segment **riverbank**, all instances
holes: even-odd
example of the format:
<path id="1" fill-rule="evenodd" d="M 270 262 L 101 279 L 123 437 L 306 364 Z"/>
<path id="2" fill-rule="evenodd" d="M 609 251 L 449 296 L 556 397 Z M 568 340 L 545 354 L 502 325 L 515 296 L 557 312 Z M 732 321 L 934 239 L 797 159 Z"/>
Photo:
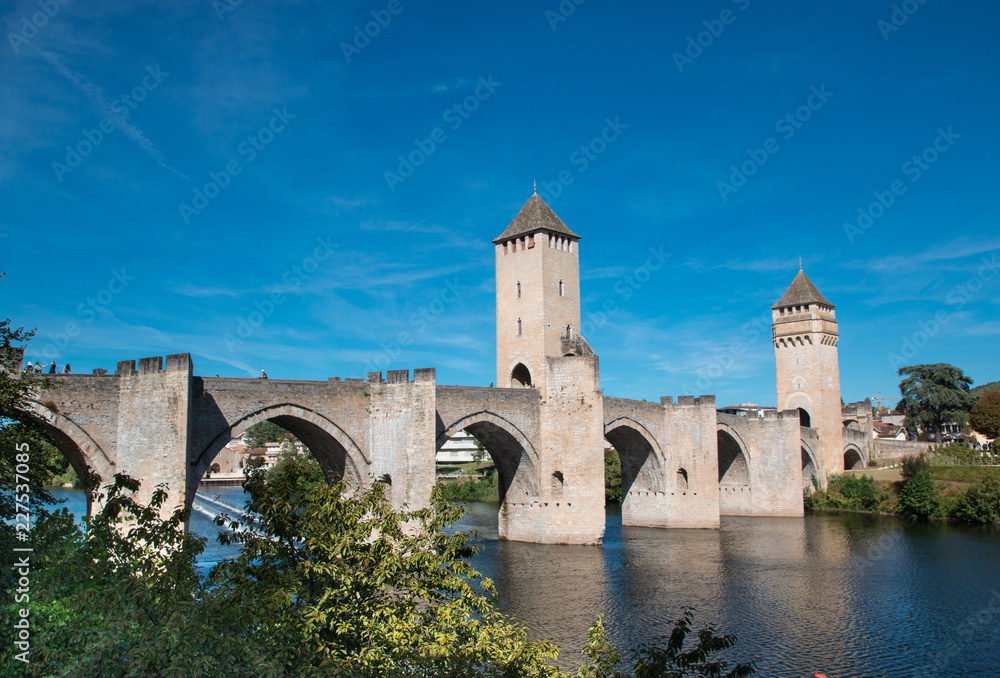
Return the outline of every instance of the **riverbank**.
<path id="1" fill-rule="evenodd" d="M 805 496 L 805 507 L 812 510 L 825 511 L 847 511 L 883 515 L 914 515 L 922 518 L 951 520 L 964 523 L 986 525 L 1000 525 L 1000 466 L 931 464 L 927 457 L 916 457 L 897 468 L 852 471 L 829 478 L 827 490 L 816 490 Z"/>

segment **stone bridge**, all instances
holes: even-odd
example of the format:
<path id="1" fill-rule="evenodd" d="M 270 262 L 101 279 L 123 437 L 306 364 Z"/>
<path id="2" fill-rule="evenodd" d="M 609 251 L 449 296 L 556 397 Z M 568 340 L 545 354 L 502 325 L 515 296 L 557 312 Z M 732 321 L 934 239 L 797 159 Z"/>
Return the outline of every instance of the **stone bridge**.
<path id="1" fill-rule="evenodd" d="M 802 487 L 816 469 L 814 429 L 800 428 L 797 411 L 769 413 L 763 418 L 717 414 L 714 396 L 663 398 L 658 403 L 606 397 L 596 386 L 596 371 L 588 358 L 562 358 L 557 361 L 547 402 L 535 388 L 486 388 L 438 385 L 434 369 L 368 373 L 366 380 L 332 378 L 326 381 L 195 377 L 189 353 L 119 362 L 115 374 L 58 375 L 51 388 L 37 391 L 31 413 L 46 423 L 55 441 L 79 475 L 93 469 L 106 480 L 119 471 L 141 480 L 145 498 L 158 484 L 166 484 L 175 505 L 190 505 L 203 474 L 224 446 L 256 423 L 269 420 L 290 431 L 310 449 L 328 477 L 363 487 L 374 478 L 387 478 L 393 506 L 426 507 L 435 481 L 435 454 L 449 437 L 464 429 L 476 437 L 493 458 L 499 477 L 501 537 L 547 543 L 597 543 L 604 533 L 604 440 L 617 449 L 622 463 L 623 523 L 638 526 L 716 528 L 721 515 L 802 515 Z"/>

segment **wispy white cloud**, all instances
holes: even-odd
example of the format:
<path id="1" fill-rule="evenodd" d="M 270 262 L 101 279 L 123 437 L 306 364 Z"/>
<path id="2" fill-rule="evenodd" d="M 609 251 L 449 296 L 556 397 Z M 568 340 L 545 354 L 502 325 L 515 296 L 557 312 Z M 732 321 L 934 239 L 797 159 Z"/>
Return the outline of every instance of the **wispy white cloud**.
<path id="1" fill-rule="evenodd" d="M 54 53 L 44 50 L 40 50 L 40 54 L 51 63 L 56 70 L 87 96 L 90 101 L 110 120 L 138 147 L 153 158 L 162 167 L 188 181 L 188 177 L 165 162 L 160 151 L 144 133 L 117 110 L 112 101 L 105 94 L 103 88 L 93 82 L 86 76 L 71 70 L 64 65 Z"/>

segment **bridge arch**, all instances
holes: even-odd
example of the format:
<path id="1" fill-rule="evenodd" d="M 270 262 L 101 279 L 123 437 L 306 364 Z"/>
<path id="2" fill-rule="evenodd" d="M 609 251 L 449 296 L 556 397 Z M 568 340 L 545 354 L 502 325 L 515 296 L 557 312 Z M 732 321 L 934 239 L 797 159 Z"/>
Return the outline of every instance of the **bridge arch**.
<path id="1" fill-rule="evenodd" d="M 810 487 L 814 476 L 819 480 L 819 467 L 816 458 L 815 452 L 808 441 L 802 438 L 800 446 L 802 477 L 802 483 L 804 488 Z"/>
<path id="2" fill-rule="evenodd" d="M 731 486 L 750 486 L 750 477 L 749 473 L 750 457 L 747 444 L 737 431 L 727 424 L 719 423 L 717 427 L 718 461 L 718 475 L 720 485 Z"/>
<path id="3" fill-rule="evenodd" d="M 492 412 L 483 410 L 466 415 L 444 427 L 437 437 L 435 451 L 439 450 L 450 437 L 463 430 L 475 437 L 489 454 L 497 469 L 499 498 L 501 506 L 506 501 L 522 501 L 539 497 L 538 455 L 530 441 L 518 427 L 503 417 Z"/>
<path id="4" fill-rule="evenodd" d="M 79 477 L 85 478 L 91 470 L 99 475 L 104 483 L 111 482 L 115 471 L 115 465 L 96 441 L 82 428 L 69 418 L 39 402 L 32 400 L 28 402 L 30 416 L 41 422 L 55 445 L 70 463 Z"/>
<path id="5" fill-rule="evenodd" d="M 367 485 L 367 476 L 362 472 L 371 462 L 353 439 L 336 424 L 318 412 L 290 403 L 269 406 L 243 417 L 218 434 L 192 463 L 192 473 L 188 476 L 188 502 L 193 498 L 200 480 L 216 456 L 229 441 L 240 436 L 253 425 L 266 421 L 271 421 L 293 434 L 310 450 L 330 481 L 342 479 L 350 486 L 362 487 Z"/>
<path id="6" fill-rule="evenodd" d="M 630 417 L 621 416 L 605 424 L 604 435 L 618 453 L 621 464 L 622 490 L 623 504 L 630 491 L 663 493 L 667 491 L 667 476 L 664 457 L 661 447 L 650 431 L 643 425 Z"/>
<path id="7" fill-rule="evenodd" d="M 847 444 L 844 449 L 844 469 L 847 470 L 859 468 L 864 468 L 866 464 L 866 460 L 864 452 L 857 446 L 853 444 Z"/>

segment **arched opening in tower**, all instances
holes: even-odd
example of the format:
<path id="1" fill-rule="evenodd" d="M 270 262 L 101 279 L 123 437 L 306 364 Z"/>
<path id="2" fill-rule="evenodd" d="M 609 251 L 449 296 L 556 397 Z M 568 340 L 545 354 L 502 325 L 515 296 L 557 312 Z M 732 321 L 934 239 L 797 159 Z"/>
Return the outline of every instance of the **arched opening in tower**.
<path id="1" fill-rule="evenodd" d="M 811 427 L 811 419 L 810 415 L 806 410 L 802 408 L 798 408 L 799 415 L 800 421 L 800 426 L 805 427 Z"/>
<path id="2" fill-rule="evenodd" d="M 532 384 L 531 374 L 527 367 L 522 363 L 518 363 L 512 371 L 510 387 L 530 387 Z"/>

